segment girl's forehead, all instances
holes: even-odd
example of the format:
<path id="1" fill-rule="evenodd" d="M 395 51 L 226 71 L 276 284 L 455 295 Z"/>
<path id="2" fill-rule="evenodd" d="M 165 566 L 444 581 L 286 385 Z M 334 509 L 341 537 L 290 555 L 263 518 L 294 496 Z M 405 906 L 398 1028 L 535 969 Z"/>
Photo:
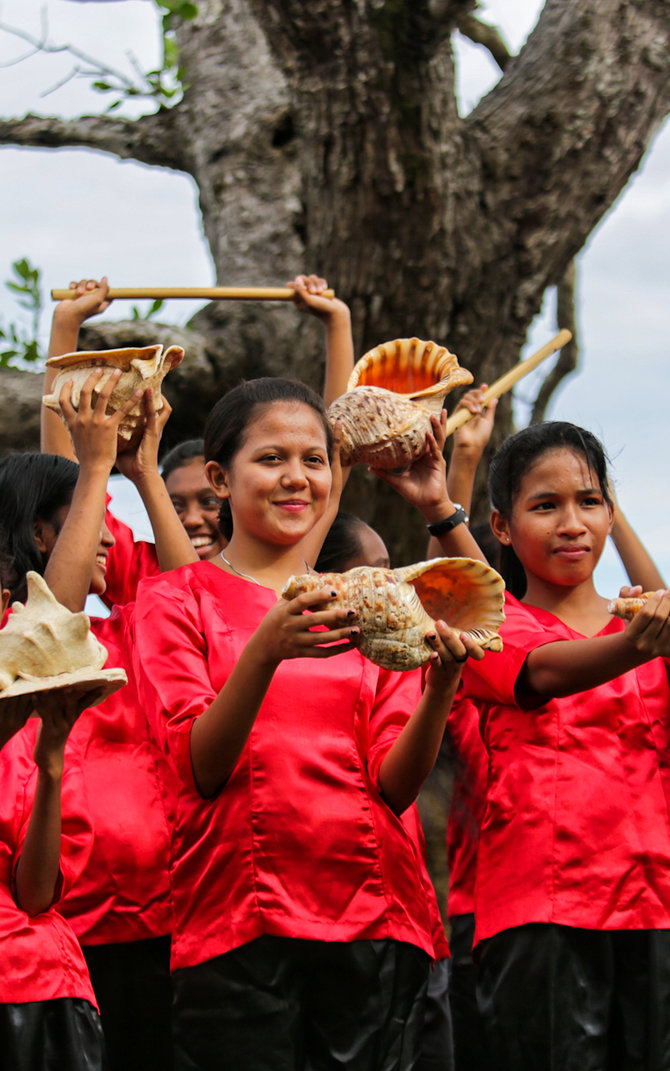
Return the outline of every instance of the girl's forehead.
<path id="1" fill-rule="evenodd" d="M 540 454 L 528 467 L 521 480 L 521 491 L 540 482 L 548 484 L 544 489 L 549 490 L 551 485 L 577 485 L 582 488 L 598 487 L 598 477 L 591 467 L 585 455 L 568 447 L 555 447 Z"/>
<path id="2" fill-rule="evenodd" d="M 292 438 L 307 435 L 325 443 L 326 433 L 321 417 L 311 406 L 299 401 L 278 401 L 265 406 L 253 413 L 245 429 L 243 444 L 253 440 L 273 438 L 279 436 Z"/>

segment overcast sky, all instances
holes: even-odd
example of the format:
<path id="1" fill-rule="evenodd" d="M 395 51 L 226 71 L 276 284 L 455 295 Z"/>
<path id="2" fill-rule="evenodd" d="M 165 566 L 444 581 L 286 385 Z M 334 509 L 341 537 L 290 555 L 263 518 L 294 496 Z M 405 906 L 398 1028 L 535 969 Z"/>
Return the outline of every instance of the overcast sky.
<path id="1" fill-rule="evenodd" d="M 579 322 L 582 368 L 556 396 L 548 415 L 586 425 L 603 439 L 610 455 L 620 501 L 670 580 L 670 511 L 667 474 L 670 439 L 666 398 L 670 321 L 668 296 L 670 196 L 670 124 L 658 133 L 643 165 L 592 236 L 579 258 Z M 100 153 L 77 150 L 48 151 L 2 147 L 0 151 L 2 183 L 0 281 L 9 277 L 11 261 L 24 255 L 42 269 L 45 289 L 68 285 L 70 279 L 105 274 L 117 285 L 207 285 L 215 281 L 211 262 L 202 234 L 195 187 L 190 178 L 165 169 L 150 168 Z M 114 66 L 131 70 L 131 52 L 143 70 L 159 62 L 157 12 L 151 0 L 120 0 L 116 3 L 75 2 L 68 0 L 0 0 L 0 20 L 39 37 L 45 11 L 52 44 L 71 43 Z M 0 112 L 5 118 L 31 112 L 69 116 L 103 110 L 105 101 L 80 78 L 45 96 L 72 69 L 72 61 L 62 54 L 36 56 L 0 69 Z M 485 51 L 460 38 L 456 42 L 461 110 L 464 114 L 495 84 L 499 73 Z M 482 15 L 499 26 L 513 51 L 519 50 L 538 16 L 541 0 L 492 0 L 481 5 Z M 526 356 L 556 332 L 551 297 L 529 334 Z M 0 31 L 0 65 L 31 53 L 30 45 Z M 612 552 L 599 568 L 599 589 L 610 595 L 622 577 Z M 160 319 L 184 323 L 197 306 L 173 301 Z M 5 322 L 17 314 L 8 291 L 0 285 L 0 316 Z M 517 410 L 521 423 L 526 411 L 522 398 L 532 398 L 536 389 L 529 379 L 520 386 Z M 105 316 L 120 319 L 129 309 L 117 301 Z M 43 334 L 47 336 L 50 307 L 44 315 Z M 280 286 L 284 280 L 258 280 Z"/>

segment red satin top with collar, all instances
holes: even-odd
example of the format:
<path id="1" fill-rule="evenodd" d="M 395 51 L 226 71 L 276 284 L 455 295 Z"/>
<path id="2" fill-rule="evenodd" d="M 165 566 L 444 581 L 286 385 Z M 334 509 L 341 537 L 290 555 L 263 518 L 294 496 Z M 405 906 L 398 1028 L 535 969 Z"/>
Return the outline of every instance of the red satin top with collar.
<path id="1" fill-rule="evenodd" d="M 454 767 L 454 780 L 447 825 L 447 855 L 449 878 L 447 913 L 449 917 L 474 913 L 475 884 L 480 827 L 484 815 L 488 772 L 488 756 L 480 734 L 480 712 L 476 704 L 468 697 L 459 695 L 454 702 L 447 723 L 447 734 L 452 751 Z"/>
<path id="2" fill-rule="evenodd" d="M 521 604 L 508 595 L 503 635 L 504 651 L 467 665 L 463 683 L 466 694 L 483 701 L 482 732 L 490 760 L 486 810 L 480 837 L 475 908 L 477 942 L 509 927 L 536 921 L 593 929 L 670 928 L 670 691 L 666 661 L 657 658 L 598 687 L 524 711 L 516 705 L 514 692 L 518 675 L 530 650 L 549 642 L 584 638 L 549 612 Z M 626 624 L 614 617 L 598 635 L 622 632 Z"/>
<path id="3" fill-rule="evenodd" d="M 14 896 L 14 876 L 28 827 L 37 780 L 37 769 L 32 756 L 39 719 L 32 719 L 0 750 L 0 1003 L 20 1003 L 66 998 L 83 998 L 97 1008 L 85 961 L 73 929 L 59 911 L 60 904 L 56 903 L 40 914 L 31 917 L 19 908 Z M 68 891 L 87 865 L 92 843 L 92 829 L 87 811 L 80 759 L 76 745 L 69 738 L 66 750 L 62 789 L 61 881 L 57 897 Z"/>
<path id="4" fill-rule="evenodd" d="M 135 601 L 138 584 L 143 578 L 158 575 L 160 571 L 155 544 L 150 542 L 136 541 L 132 529 L 117 518 L 108 508 L 104 519 L 115 541 L 114 545 L 109 551 L 105 576 L 106 582 L 106 591 L 100 596 L 103 603 L 110 608 L 116 605 L 124 605 Z"/>
<path id="5" fill-rule="evenodd" d="M 276 670 L 242 755 L 228 781 L 214 798 L 204 800 L 195 788 L 190 757 L 190 731 L 194 721 L 216 697 L 253 632 L 277 598 L 273 591 L 228 574 L 208 562 L 200 562 L 143 582 L 138 592 L 134 630 L 137 675 L 142 702 L 161 728 L 180 779 L 172 868 L 175 918 L 173 968 L 198 964 L 266 934 L 331 941 L 349 941 L 361 938 L 392 938 L 414 944 L 432 955 L 431 923 L 415 845 L 401 822 L 379 796 L 378 773 L 383 758 L 417 704 L 420 694 L 419 673 L 394 674 L 378 668 L 354 650 L 326 660 L 304 658 L 285 661 Z"/>

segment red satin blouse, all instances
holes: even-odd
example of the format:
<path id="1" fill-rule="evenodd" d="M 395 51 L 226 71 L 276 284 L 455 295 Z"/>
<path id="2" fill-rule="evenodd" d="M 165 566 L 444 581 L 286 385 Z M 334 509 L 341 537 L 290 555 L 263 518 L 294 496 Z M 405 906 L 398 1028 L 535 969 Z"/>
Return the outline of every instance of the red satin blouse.
<path id="1" fill-rule="evenodd" d="M 194 785 L 188 740 L 193 722 L 214 700 L 252 633 L 276 600 L 274 591 L 229 575 L 208 562 L 200 562 L 143 582 L 138 590 L 134 648 L 142 704 L 163 727 L 169 751 L 181 778 L 174 843 L 172 872 L 175 916 L 173 967 L 178 968 L 200 963 L 266 934 L 332 941 L 349 941 L 361 938 L 392 938 L 414 944 L 432 955 L 431 923 L 415 845 L 401 821 L 381 799 L 377 779 L 381 761 L 420 699 L 419 673 L 392 673 L 379 669 L 354 650 L 326 660 L 298 659 L 282 662 L 276 671 L 242 755 L 229 780 L 214 799 L 202 799 Z"/>
<path id="2" fill-rule="evenodd" d="M 88 710 L 79 718 L 70 735 L 83 754 L 83 771 L 95 832 L 91 857 L 86 870 L 61 906 L 83 944 L 92 945 L 139 940 L 169 934 L 171 927 L 169 856 L 171 809 L 175 806 L 169 790 L 175 779 L 166 761 L 154 745 L 147 718 L 136 694 L 130 661 L 129 628 L 134 606 L 115 607 L 109 618 L 91 618 L 91 629 L 108 651 L 106 665 L 125 668 L 130 682 L 99 705 Z"/>
<path id="3" fill-rule="evenodd" d="M 31 917 L 19 908 L 14 897 L 14 875 L 27 830 L 37 781 L 37 769 L 32 757 L 38 720 L 32 719 L 0 750 L 0 1003 L 21 1003 L 62 998 L 82 998 L 97 1006 L 80 946 L 71 926 L 53 905 L 46 911 Z M 61 885 L 59 894 L 71 887 L 86 865 L 92 842 L 92 835 L 76 746 L 68 740 L 62 787 Z"/>
<path id="4" fill-rule="evenodd" d="M 666 662 L 659 657 L 599 687 L 525 711 L 515 704 L 514 691 L 518 675 L 530 650 L 552 641 L 584 638 L 547 611 L 520 604 L 508 596 L 503 634 L 504 651 L 467 666 L 463 681 L 465 693 L 488 704 L 483 712 L 482 733 L 491 760 L 486 809 L 480 837 L 475 910 L 477 941 L 506 928 L 532 922 L 549 922 L 591 929 L 670 928 L 670 692 Z M 622 631 L 626 623 L 614 618 L 599 635 Z"/>
<path id="5" fill-rule="evenodd" d="M 108 509 L 105 516 L 105 521 L 116 542 L 109 552 L 106 571 L 106 590 L 100 599 L 110 608 L 115 605 L 124 605 L 135 601 L 138 585 L 141 579 L 159 574 L 160 570 L 154 542 L 135 541 L 132 529 L 121 521 Z"/>

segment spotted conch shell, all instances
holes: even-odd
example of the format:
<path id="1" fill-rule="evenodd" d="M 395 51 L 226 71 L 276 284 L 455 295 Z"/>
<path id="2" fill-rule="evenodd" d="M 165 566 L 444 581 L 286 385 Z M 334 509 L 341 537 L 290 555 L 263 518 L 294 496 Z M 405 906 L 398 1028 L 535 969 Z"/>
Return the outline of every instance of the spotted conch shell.
<path id="1" fill-rule="evenodd" d="M 630 621 L 645 604 L 654 592 L 644 592 L 635 597 L 619 597 L 610 601 L 607 608 L 609 613 L 622 619 Z"/>
<path id="2" fill-rule="evenodd" d="M 342 423 L 342 460 L 345 466 L 363 462 L 373 467 L 386 470 L 403 470 L 426 451 L 426 437 L 431 425 L 431 415 L 440 413 L 445 396 L 457 387 L 473 383 L 473 374 L 459 366 L 457 357 L 435 342 L 409 338 L 383 343 L 365 354 L 356 364 L 349 379 L 346 393 L 332 403 L 327 413 L 332 425 L 339 418 Z"/>
<path id="3" fill-rule="evenodd" d="M 180 363 L 185 352 L 180 346 L 171 346 L 164 352 L 161 344 L 141 348 L 129 348 L 101 351 L 81 351 L 50 358 L 47 362 L 47 367 L 59 370 L 52 385 L 52 393 L 44 397 L 42 403 L 62 416 L 59 397 L 63 384 L 69 379 L 73 380 L 72 401 L 75 410 L 79 405 L 81 390 L 92 371 L 99 368 L 107 370 L 97 385 L 98 390 L 102 389 L 115 369 L 121 369 L 122 374 L 108 401 L 107 412 L 113 413 L 126 403 L 139 388 L 152 388 L 155 410 L 160 412 L 164 403 L 160 388 L 166 374 Z M 124 419 L 119 428 L 119 450 L 128 449 L 138 441 L 145 423 L 143 400 L 141 398 Z"/>
<path id="4" fill-rule="evenodd" d="M 302 593 L 329 587 L 338 593 L 328 604 L 329 608 L 352 607 L 357 610 L 356 624 L 361 630 L 359 649 L 364 656 L 387 670 L 412 670 L 427 662 L 433 650 L 424 637 L 434 626 L 434 619 L 440 618 L 459 631 L 468 633 L 484 648 L 500 652 L 503 642 L 497 631 L 504 620 L 503 605 L 504 582 L 497 572 L 480 561 L 467 558 L 439 558 L 396 569 L 357 567 L 344 573 L 306 574 L 290 578 L 282 592 L 284 598 L 291 599 Z"/>
<path id="5" fill-rule="evenodd" d="M 91 632 L 89 617 L 83 612 L 73 613 L 57 601 L 42 577 L 35 572 L 27 572 L 28 593 L 26 603 L 14 603 L 6 625 L 0 632 L 0 702 L 7 698 L 69 686 L 82 694 L 94 690 L 104 698 L 128 682 L 123 669 L 103 669 L 108 653 Z"/>

